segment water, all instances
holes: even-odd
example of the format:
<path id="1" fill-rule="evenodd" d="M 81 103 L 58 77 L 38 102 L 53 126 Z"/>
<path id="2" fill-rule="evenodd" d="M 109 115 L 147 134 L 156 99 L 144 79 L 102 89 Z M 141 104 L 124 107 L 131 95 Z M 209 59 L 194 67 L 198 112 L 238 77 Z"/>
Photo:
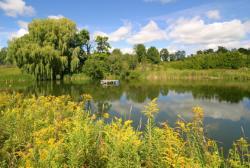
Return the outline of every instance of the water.
<path id="1" fill-rule="evenodd" d="M 184 119 L 188 121 L 192 119 L 192 115 L 191 111 L 194 106 L 201 106 L 204 110 L 204 123 L 207 136 L 214 139 L 226 150 L 232 145 L 232 142 L 242 136 L 250 137 L 250 82 L 220 81 L 167 81 L 165 82 L 143 82 L 135 83 L 121 82 L 121 86 L 104 88 L 97 83 L 81 82 L 74 83 L 68 82 L 56 82 L 24 83 L 0 83 L 0 90 L 18 91 L 28 95 L 34 94 L 37 95 L 54 95 L 58 96 L 63 94 L 67 94 L 72 96 L 74 100 L 79 100 L 81 94 L 90 94 L 93 98 L 91 105 L 92 111 L 100 115 L 105 112 L 109 112 L 111 118 L 115 116 L 133 120 L 133 127 L 143 129 L 146 122 L 145 116 L 141 113 L 146 103 L 152 99 L 157 97 L 160 110 L 155 119 L 157 124 L 160 126 L 162 122 L 167 122 L 173 127 L 178 117 L 176 115 L 181 115 Z"/>

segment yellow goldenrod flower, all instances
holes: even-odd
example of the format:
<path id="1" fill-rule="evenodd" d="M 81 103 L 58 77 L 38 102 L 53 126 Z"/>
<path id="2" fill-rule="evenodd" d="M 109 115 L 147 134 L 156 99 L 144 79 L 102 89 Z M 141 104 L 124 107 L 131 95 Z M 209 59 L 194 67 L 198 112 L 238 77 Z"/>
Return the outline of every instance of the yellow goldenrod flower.
<path id="1" fill-rule="evenodd" d="M 194 110 L 192 110 L 195 115 L 195 118 L 203 118 L 204 114 L 204 112 L 202 108 L 198 106 L 197 106 L 192 109 Z"/>
<path id="2" fill-rule="evenodd" d="M 153 115 L 157 113 L 158 113 L 159 109 L 157 103 L 156 104 L 157 98 L 154 99 L 150 102 L 144 107 L 146 109 L 143 111 L 148 118 L 153 118 Z"/>
<path id="3" fill-rule="evenodd" d="M 133 120 L 128 120 L 124 122 L 124 126 L 126 127 L 131 125 L 132 121 Z"/>
<path id="4" fill-rule="evenodd" d="M 105 113 L 104 112 L 103 117 L 107 119 L 108 117 L 109 119 L 109 113 Z"/>
<path id="5" fill-rule="evenodd" d="M 84 94 L 82 95 L 83 101 L 89 101 L 93 99 L 91 95 L 89 94 Z"/>
<path id="6" fill-rule="evenodd" d="M 49 146 L 50 145 L 53 145 L 55 143 L 55 139 L 54 138 L 50 138 L 48 141 Z"/>
<path id="7" fill-rule="evenodd" d="M 92 120 L 95 120 L 96 119 L 96 115 L 94 113 L 91 117 Z"/>

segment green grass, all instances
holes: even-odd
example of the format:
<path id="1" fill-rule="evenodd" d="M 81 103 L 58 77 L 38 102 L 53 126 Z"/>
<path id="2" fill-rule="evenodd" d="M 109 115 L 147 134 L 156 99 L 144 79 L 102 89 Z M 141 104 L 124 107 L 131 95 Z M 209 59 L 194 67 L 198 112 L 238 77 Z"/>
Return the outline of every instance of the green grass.
<path id="1" fill-rule="evenodd" d="M 250 69 L 236 69 L 238 70 L 232 69 L 217 69 L 197 70 L 193 70 L 183 69 L 183 70 L 168 68 L 163 64 L 159 65 L 145 65 L 139 66 L 136 70 L 136 72 L 140 74 L 140 78 L 144 80 L 198 80 L 211 79 L 236 80 L 250 80 Z"/>
<path id="2" fill-rule="evenodd" d="M 155 65 L 149 64 L 145 64 L 147 65 L 142 65 L 132 72 L 138 75 L 138 79 L 145 80 L 153 80 L 157 81 L 159 80 L 163 81 L 174 80 L 215 80 L 215 79 L 220 80 L 250 80 L 250 69 L 236 69 L 238 70 L 230 69 L 219 69 L 197 70 L 192 70 L 184 69 L 183 70 L 168 68 L 165 64 Z M 0 66 L 0 82 L 10 83 L 17 82 L 27 82 L 34 81 L 34 77 L 31 75 L 22 72 L 21 70 L 14 66 Z M 86 81 L 91 79 L 87 75 L 83 73 L 78 73 L 80 74 L 75 74 L 71 76 L 65 76 L 65 81 Z"/>
<path id="3" fill-rule="evenodd" d="M 90 79 L 87 75 L 83 73 L 78 73 L 80 74 L 73 74 L 72 76 L 66 75 L 68 76 L 65 76 L 64 80 L 67 81 L 83 81 L 90 80 Z"/>
<path id="4" fill-rule="evenodd" d="M 16 81 L 21 82 L 25 82 L 34 80 L 33 76 L 22 72 L 21 71 L 20 69 L 14 66 L 0 66 L 0 82 L 6 82 L 8 83 Z"/>

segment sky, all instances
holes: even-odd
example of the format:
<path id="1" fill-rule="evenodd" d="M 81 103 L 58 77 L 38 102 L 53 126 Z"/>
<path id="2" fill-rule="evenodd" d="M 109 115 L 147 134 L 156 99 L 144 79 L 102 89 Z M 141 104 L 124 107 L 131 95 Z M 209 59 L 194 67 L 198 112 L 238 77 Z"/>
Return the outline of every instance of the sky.
<path id="1" fill-rule="evenodd" d="M 229 48 L 240 48 L 238 47 L 250 48 L 250 0 L 154 0 L 62 0 L 0 0 L 0 48 L 6 47 L 9 40 L 20 37 L 28 32 L 28 23 L 37 18 L 49 18 L 56 19 L 64 17 L 71 19 L 76 23 L 79 30 L 84 28 L 89 30 L 93 39 L 97 35 L 104 35 L 109 37 L 109 40 L 113 48 L 119 48 L 124 52 L 132 53 L 133 45 L 140 43 L 144 43 L 146 47 L 155 46 L 159 49 L 166 48 L 172 52 L 179 50 L 185 50 L 188 54 L 196 52 L 198 50 L 211 48 L 215 49 L 219 46 L 223 46 Z"/>

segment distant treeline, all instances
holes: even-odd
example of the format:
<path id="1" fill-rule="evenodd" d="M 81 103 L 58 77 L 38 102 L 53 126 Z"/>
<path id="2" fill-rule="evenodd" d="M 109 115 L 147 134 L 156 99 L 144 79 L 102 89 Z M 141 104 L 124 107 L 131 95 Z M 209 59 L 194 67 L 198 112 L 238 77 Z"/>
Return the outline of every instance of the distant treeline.
<path id="1" fill-rule="evenodd" d="M 85 29 L 79 30 L 74 22 L 68 19 L 64 18 L 62 19 L 37 19 L 32 21 L 29 25 L 29 33 L 19 38 L 14 39 L 10 41 L 8 47 L 0 50 L 0 64 L 14 64 L 24 71 L 32 75 L 38 80 L 48 80 L 63 79 L 65 75 L 72 75 L 76 73 L 85 73 L 93 79 L 101 79 L 110 76 L 117 76 L 121 78 L 128 79 L 136 78 L 138 75 L 138 71 L 135 71 L 138 65 L 145 67 L 150 64 L 158 64 L 163 63 L 168 67 L 180 69 L 201 69 L 224 68 L 236 69 L 243 67 L 250 67 L 250 49 L 246 49 L 242 48 L 233 50 L 229 50 L 223 47 L 218 47 L 217 51 L 211 49 L 199 51 L 195 54 L 187 57 L 185 51 L 178 51 L 174 53 L 170 53 L 166 48 L 159 50 L 153 46 L 146 48 L 144 44 L 139 44 L 135 45 L 133 54 L 123 54 L 120 49 L 115 49 L 111 52 L 111 46 L 108 41 L 108 37 L 97 36 L 92 41 L 89 31 Z"/>
<path id="2" fill-rule="evenodd" d="M 215 68 L 219 69 L 223 68 L 228 69 L 235 69 L 242 68 L 247 67 L 245 68 L 250 68 L 250 49 L 241 48 L 237 49 L 229 50 L 223 47 L 218 47 L 217 51 L 210 49 L 202 51 L 198 51 L 197 53 L 187 57 L 184 59 L 180 61 L 173 62 L 167 65 L 168 66 L 173 68 L 182 69 L 215 69 Z"/>

